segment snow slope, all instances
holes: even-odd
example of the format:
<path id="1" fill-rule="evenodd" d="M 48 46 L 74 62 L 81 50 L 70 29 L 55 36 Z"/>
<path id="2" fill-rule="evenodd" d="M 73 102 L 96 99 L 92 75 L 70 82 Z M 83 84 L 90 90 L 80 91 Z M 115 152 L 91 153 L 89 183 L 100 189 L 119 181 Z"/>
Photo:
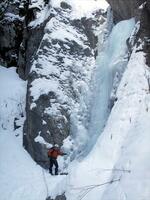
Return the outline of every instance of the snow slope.
<path id="1" fill-rule="evenodd" d="M 63 193 L 67 182 L 66 176 L 62 176 L 52 177 L 49 173 L 44 170 L 32 160 L 30 156 L 22 147 L 22 145 L 18 144 L 15 137 L 8 131 L 3 131 L 0 135 L 0 153 L 1 151 L 0 158 L 1 162 L 0 163 L 0 172 L 1 170 L 0 177 L 0 199 L 3 200 L 44 200 L 50 195 L 55 198 L 55 196 Z"/>
<path id="2" fill-rule="evenodd" d="M 117 100 L 112 110 L 106 125 L 102 134 L 98 139 L 94 147 L 88 156 L 81 161 L 75 161 L 70 168 L 70 185 L 67 190 L 67 200 L 74 200 L 80 199 L 89 200 L 121 200 L 148 200 L 150 196 L 150 192 L 149 188 L 150 182 L 150 174 L 149 170 L 150 164 L 149 158 L 150 146 L 150 137 L 149 130 L 150 126 L 149 121 L 150 114 L 149 110 L 150 102 L 150 98 L 148 80 L 150 76 L 149 70 L 145 63 L 145 57 L 143 52 L 136 52 L 136 47 L 133 52 L 116 94 Z"/>
<path id="3" fill-rule="evenodd" d="M 64 188 L 67 180 L 65 176 L 52 177 L 47 171 L 43 170 L 40 166 L 36 164 L 22 146 L 22 132 L 25 113 L 24 109 L 25 107 L 26 86 L 26 82 L 20 79 L 16 73 L 14 68 L 10 68 L 8 69 L 1 66 L 0 69 L 0 78 L 1 82 L 0 87 L 1 92 L 0 101 L 1 108 L 0 113 L 0 200 L 44 200 L 50 195 L 54 197 L 64 192 Z M 19 127 L 14 131 L 14 121 L 17 116 L 18 120 L 16 122 Z"/>
<path id="4" fill-rule="evenodd" d="M 150 74 L 148 67 L 145 64 L 145 57 L 142 51 L 138 53 L 133 52 L 128 68 L 125 73 L 118 92 L 118 101 L 114 108 L 114 113 L 116 110 L 116 117 L 120 112 L 119 118 L 113 126 L 116 128 L 111 129 L 112 141 L 111 143 L 116 143 L 112 148 L 113 150 L 115 146 L 114 156 L 117 155 L 117 160 L 113 167 L 119 169 L 123 169 L 132 171 L 130 173 L 120 172 L 113 172 L 111 176 L 113 179 L 121 177 L 121 181 L 116 184 L 107 187 L 102 199 L 105 200 L 109 199 L 113 200 L 120 199 L 126 199 L 131 200 L 136 199 L 143 200 L 148 200 L 150 196 L 150 192 L 149 188 L 150 182 L 150 174 L 149 170 L 150 166 L 149 156 L 150 150 L 150 133 L 149 135 L 150 125 L 149 121 L 150 115 L 150 97 L 148 81 Z"/>
<path id="5" fill-rule="evenodd" d="M 14 67 L 8 69 L 4 67 L 0 66 L 0 82 L 1 80 L 0 89 L 1 93 L 0 98 L 0 108 L 1 106 L 0 113 L 0 131 L 7 130 L 14 133 L 14 134 L 19 137 L 17 138 L 22 144 L 22 127 L 24 122 L 25 116 L 25 109 L 26 89 L 26 82 L 22 81 L 15 72 L 16 68 L 12 68 Z M 19 125 L 18 129 L 14 130 L 14 122 L 18 127 Z"/>

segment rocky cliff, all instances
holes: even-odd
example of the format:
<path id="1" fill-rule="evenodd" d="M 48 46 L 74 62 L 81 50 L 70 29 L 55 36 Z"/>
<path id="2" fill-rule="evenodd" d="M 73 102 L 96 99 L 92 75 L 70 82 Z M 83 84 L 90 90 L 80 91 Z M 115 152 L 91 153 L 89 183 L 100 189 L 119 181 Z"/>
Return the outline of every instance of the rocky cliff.
<path id="1" fill-rule="evenodd" d="M 93 13 L 93 16 L 88 18 L 84 17 L 80 19 L 75 18 L 71 20 L 72 12 L 71 6 L 63 2 L 61 2 L 60 6 L 56 8 L 50 5 L 43 6 L 43 12 L 49 12 L 49 16 L 45 18 L 44 22 L 38 26 L 43 28 L 42 40 L 34 58 L 29 75 L 28 80 L 27 103 L 26 112 L 27 110 L 27 118 L 24 129 L 24 144 L 27 149 L 35 160 L 47 160 L 46 150 L 44 144 L 52 144 L 56 143 L 61 146 L 65 138 L 72 134 L 71 127 L 74 122 L 73 117 L 78 118 L 78 117 L 83 118 L 78 120 L 83 120 L 87 117 L 87 106 L 86 101 L 81 99 L 81 93 L 89 89 L 90 85 L 91 74 L 94 67 L 96 51 L 97 37 L 94 32 L 99 25 L 104 23 L 105 21 L 100 11 Z M 37 23 L 39 23 L 40 18 L 39 18 L 30 23 L 30 28 L 36 31 Z M 84 108 L 81 108 L 81 100 L 84 106 Z M 42 138 L 44 142 L 40 142 Z M 42 16 L 41 12 L 40 10 L 41 18 Z"/>
<path id="2" fill-rule="evenodd" d="M 121 0 L 107 0 L 107 1 L 110 5 L 114 13 L 114 21 L 117 22 L 123 20 L 128 19 L 135 16 L 137 14 L 137 10 L 140 5 L 146 1 L 142 0 L 129 0 L 125 1 Z"/>
<path id="3" fill-rule="evenodd" d="M 19 52 L 19 48 L 22 41 L 23 22 L 24 20 L 19 14 L 19 3 L 16 1 L 5 1 L 1 3 L 0 18 L 0 62 L 1 64 L 9 67 L 12 66 L 17 66 L 17 59 Z"/>

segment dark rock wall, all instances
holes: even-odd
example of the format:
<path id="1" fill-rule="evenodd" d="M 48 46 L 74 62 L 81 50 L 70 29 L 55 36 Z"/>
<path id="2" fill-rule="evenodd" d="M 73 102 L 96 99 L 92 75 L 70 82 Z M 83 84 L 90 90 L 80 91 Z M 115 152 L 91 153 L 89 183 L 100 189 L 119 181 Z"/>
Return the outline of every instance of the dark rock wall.
<path id="1" fill-rule="evenodd" d="M 66 200 L 66 198 L 65 194 L 61 194 L 63 195 L 59 195 L 54 199 L 57 200 Z M 45 200 L 55 200 L 53 199 L 50 197 L 49 197 Z"/>
<path id="2" fill-rule="evenodd" d="M 141 40 L 142 38 L 143 44 L 143 51 L 145 52 L 146 56 L 146 63 L 150 68 L 150 2 L 148 1 L 147 1 L 143 8 L 141 12 L 140 18 L 139 19 L 141 23 L 140 28 L 138 35 Z"/>
<path id="3" fill-rule="evenodd" d="M 40 43 L 43 36 L 44 26 L 45 28 L 46 21 L 42 21 L 44 22 L 39 26 L 34 27 L 34 28 L 29 26 L 29 23 L 35 19 L 36 17 L 36 13 L 41 10 L 37 7 L 30 8 L 30 1 L 28 0 L 14 1 L 5 1 L 9 3 L 0 3 L 0 6 L 5 5 L 5 8 L 1 14 L 0 12 L 0 62 L 3 66 L 10 67 L 14 66 L 16 67 L 20 77 L 25 80 L 27 80 L 31 65 L 32 60 L 38 48 Z M 51 17 L 50 15 L 49 18 Z"/>
<path id="4" fill-rule="evenodd" d="M 45 20 L 41 25 L 33 28 L 28 26 L 28 25 L 25 25 L 22 33 L 23 37 L 22 42 L 19 49 L 19 53 L 17 65 L 18 69 L 19 76 L 23 79 L 27 80 L 31 67 L 32 62 L 37 51 L 41 41 L 44 34 L 44 29 L 46 22 Z M 27 17 L 26 17 L 27 19 L 29 18 Z M 26 22 L 24 23 L 26 24 Z"/>
<path id="5" fill-rule="evenodd" d="M 137 8 L 144 2 L 146 1 L 144 0 L 107 0 L 107 1 L 110 5 L 114 13 L 114 21 L 115 23 L 122 20 L 128 19 L 135 16 L 137 12 Z"/>
<path id="6" fill-rule="evenodd" d="M 6 7 L 5 8 L 0 16 L 0 63 L 5 66 L 9 67 L 13 66 L 17 66 L 17 60 L 19 52 L 19 48 L 22 41 L 23 23 L 23 17 L 22 19 L 19 15 L 19 3 L 11 1 L 5 1 L 6 3 L 5 2 Z M 3 2 L 1 3 L 0 4 L 1 7 Z"/>

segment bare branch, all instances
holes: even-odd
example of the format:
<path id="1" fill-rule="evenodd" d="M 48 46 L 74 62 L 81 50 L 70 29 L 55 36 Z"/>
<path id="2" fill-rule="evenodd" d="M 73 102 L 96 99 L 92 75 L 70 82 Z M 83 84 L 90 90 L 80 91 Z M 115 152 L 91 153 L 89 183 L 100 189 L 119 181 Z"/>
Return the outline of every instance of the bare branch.
<path id="1" fill-rule="evenodd" d="M 89 185 L 81 187 L 73 188 L 71 189 L 76 190 L 80 190 L 81 195 L 80 193 L 79 197 L 79 200 L 81 200 L 90 192 L 94 189 L 98 187 L 105 186 L 103 185 L 111 184 L 115 182 L 119 182 L 121 178 L 115 180 L 113 180 L 99 184 L 95 185 Z"/>

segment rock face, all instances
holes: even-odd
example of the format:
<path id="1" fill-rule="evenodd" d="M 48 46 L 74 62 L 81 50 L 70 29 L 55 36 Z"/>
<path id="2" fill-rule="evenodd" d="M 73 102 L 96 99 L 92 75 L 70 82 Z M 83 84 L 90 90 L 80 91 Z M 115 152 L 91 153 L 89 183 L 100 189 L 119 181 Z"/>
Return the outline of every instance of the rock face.
<path id="1" fill-rule="evenodd" d="M 63 140 L 69 136 L 71 132 L 71 125 L 76 127 L 79 125 L 72 122 L 76 123 L 87 118 L 87 104 L 86 100 L 81 99 L 81 93 L 89 90 L 92 72 L 95 65 L 95 59 L 97 52 L 96 48 L 98 39 L 96 34 L 97 28 L 105 22 L 105 15 L 100 9 L 87 17 L 81 17 L 73 16 L 73 11 L 72 6 L 65 1 L 60 1 L 60 5 L 55 6 L 48 0 L 39 1 L 21 0 L 22 1 L 14 0 L 10 1 L 6 0 L 0 3 L 0 64 L 7 67 L 16 66 L 19 76 L 23 79 L 28 81 L 26 111 L 27 113 L 24 128 L 24 146 L 35 160 L 46 160 L 47 158 L 45 146 L 49 144 L 57 143 L 62 146 Z M 46 167 L 43 163 L 42 165 Z"/>
<path id="2" fill-rule="evenodd" d="M 36 161 L 47 160 L 47 152 L 46 147 L 47 145 L 56 143 L 61 146 L 65 138 L 69 136 L 71 132 L 72 120 L 73 116 L 77 118 L 79 111 L 83 118 L 87 118 L 86 114 L 87 106 L 86 101 L 81 100 L 81 93 L 89 89 L 91 76 L 95 63 L 97 37 L 94 32 L 100 24 L 104 24 L 105 20 L 101 11 L 97 11 L 91 16 L 77 19 L 76 17 L 72 19 L 72 13 L 71 6 L 62 1 L 59 7 L 53 7 L 49 4 L 39 4 L 38 6 L 41 10 L 37 12 L 38 18 L 32 20 L 28 26 L 28 38 L 24 58 L 26 65 L 25 69 L 28 79 L 27 102 L 26 110 L 27 114 L 24 129 L 24 146 Z M 48 13 L 43 21 L 43 12 Z M 34 2 L 29 8 L 35 8 Z M 39 162 L 42 166 L 47 167 L 46 165 Z M 24 63 L 24 62 L 22 57 L 20 63 Z M 82 101 L 83 108 L 80 107 Z M 22 66 L 19 70 L 23 70 Z M 31 63 L 31 57 L 32 59 L 32 66 Z M 78 123 L 78 118 L 76 122 Z"/>
<path id="3" fill-rule="evenodd" d="M 17 60 L 19 52 L 19 48 L 22 40 L 23 22 L 23 17 L 22 19 L 19 15 L 19 3 L 16 2 L 16 1 L 9 3 L 9 1 L 5 1 L 1 3 L 0 4 L 1 7 L 5 7 L 5 9 L 3 9 L 3 13 L 1 10 L 0 19 L 0 60 L 1 64 L 2 64 L 9 67 L 12 66 L 17 66 Z"/>
<path id="4" fill-rule="evenodd" d="M 141 25 L 139 31 L 139 38 L 142 39 L 143 43 L 143 51 L 145 52 L 146 56 L 146 63 L 150 68 L 150 23 L 149 25 L 150 17 L 150 3 L 148 0 L 145 5 L 144 4 L 143 8 L 141 12 L 141 15 L 139 21 L 140 19 Z"/>
<path id="5" fill-rule="evenodd" d="M 43 33 L 46 21 L 42 21 L 44 22 L 39 26 L 34 27 L 36 28 L 30 28 L 32 27 L 28 26 L 30 22 L 34 20 L 36 16 L 36 13 L 41 10 L 36 5 L 32 7 L 30 4 L 29 0 L 15 1 L 17 0 L 11 1 L 7 1 L 7 0 L 1 3 L 0 3 L 0 4 L 2 8 L 0 12 L 0 62 L 3 66 L 10 67 L 14 66 L 16 67 L 20 77 L 23 79 L 27 80 L 28 76 L 31 66 L 31 61 L 35 54 L 39 46 L 41 40 L 43 36 Z"/>
<path id="6" fill-rule="evenodd" d="M 27 77 L 31 63 L 31 59 L 33 55 L 36 51 L 41 39 L 42 26 L 40 27 L 40 31 L 38 27 L 34 30 L 31 30 L 28 26 L 28 25 L 34 18 L 36 8 L 29 9 L 29 0 L 17 1 L 13 0 L 15 1 L 5 1 L 5 8 L 0 16 L 0 61 L 3 66 L 10 67 L 14 66 L 17 67 L 18 71 L 19 74 L 22 79 L 27 79 Z"/>
<path id="7" fill-rule="evenodd" d="M 114 13 L 114 21 L 115 23 L 122 20 L 128 19 L 135 16 L 137 11 L 137 8 L 144 2 L 146 1 L 144 0 L 125 0 L 127 1 L 121 0 L 108 0 L 106 1 L 110 4 L 112 9 Z"/>
<path id="8" fill-rule="evenodd" d="M 35 160 L 46 160 L 47 158 L 45 146 L 49 144 L 57 143 L 62 146 L 64 138 L 69 136 L 71 132 L 71 126 L 77 127 L 79 122 L 87 118 L 87 102 L 81 98 L 81 94 L 89 90 L 92 72 L 95 65 L 95 59 L 97 52 L 96 48 L 98 39 L 96 34 L 97 28 L 105 23 L 105 15 L 100 9 L 87 17 L 81 17 L 73 16 L 72 6 L 65 1 L 60 1 L 60 5 L 55 6 L 48 0 L 39 1 L 21 0 L 22 1 L 14 0 L 10 1 L 6 0 L 0 3 L 0 64 L 7 67 L 16 66 L 19 75 L 23 80 L 28 80 L 27 99 L 26 110 L 27 114 L 24 129 L 24 146 Z M 47 165 L 41 164 L 45 167 Z M 72 124 L 76 122 L 78 124 Z"/>
<path id="9" fill-rule="evenodd" d="M 59 195 L 54 199 L 57 200 L 66 200 L 66 198 L 65 194 L 61 194 L 63 195 Z M 52 197 L 49 197 L 45 200 L 55 200 L 50 198 Z"/>

